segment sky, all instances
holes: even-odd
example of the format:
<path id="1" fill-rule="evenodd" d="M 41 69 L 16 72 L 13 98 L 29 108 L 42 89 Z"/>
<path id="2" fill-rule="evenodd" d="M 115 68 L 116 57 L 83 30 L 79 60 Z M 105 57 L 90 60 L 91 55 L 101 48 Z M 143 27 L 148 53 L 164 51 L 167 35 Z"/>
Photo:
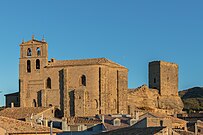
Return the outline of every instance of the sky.
<path id="1" fill-rule="evenodd" d="M 179 90 L 182 90 L 197 86 L 203 87 L 203 32 L 203 0 L 172 0 L 168 1 L 158 0 L 42 0 L 7 0 L 5 1 L 0 1 L 0 55 L 1 59 L 0 74 L 0 106 L 5 104 L 4 94 L 18 91 L 19 49 L 19 45 L 23 39 L 28 42 L 34 34 L 36 39 L 40 40 L 44 37 L 49 45 L 49 59 L 54 58 L 61 60 L 92 58 L 105 57 L 126 67 L 129 69 L 129 88 L 135 88 L 148 83 L 148 62 L 156 60 L 160 60 L 177 63 L 179 66 Z"/>

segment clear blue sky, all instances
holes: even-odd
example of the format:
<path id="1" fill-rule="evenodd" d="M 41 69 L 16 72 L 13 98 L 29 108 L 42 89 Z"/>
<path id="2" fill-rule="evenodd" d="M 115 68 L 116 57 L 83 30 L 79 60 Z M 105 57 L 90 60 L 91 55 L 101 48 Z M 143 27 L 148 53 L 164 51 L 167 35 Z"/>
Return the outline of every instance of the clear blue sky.
<path id="1" fill-rule="evenodd" d="M 18 73 L 19 51 L 19 45 L 24 38 L 26 41 L 31 39 L 32 34 L 41 41 L 43 34 L 49 45 L 49 58 L 64 59 L 77 59 L 86 58 L 105 57 L 122 65 L 126 66 L 129 70 L 129 88 L 137 87 L 143 84 L 148 84 L 148 61 L 161 60 L 172 62 L 179 64 L 179 90 L 186 89 L 195 86 L 203 86 L 203 7 L 203 0 L 152 0 L 75 0 L 7 0 L 0 2 L 0 55 L 1 59 L 0 74 L 0 89 L 3 93 L 0 93 L 0 105 L 3 105 L 4 99 L 3 94 L 18 91 Z"/>

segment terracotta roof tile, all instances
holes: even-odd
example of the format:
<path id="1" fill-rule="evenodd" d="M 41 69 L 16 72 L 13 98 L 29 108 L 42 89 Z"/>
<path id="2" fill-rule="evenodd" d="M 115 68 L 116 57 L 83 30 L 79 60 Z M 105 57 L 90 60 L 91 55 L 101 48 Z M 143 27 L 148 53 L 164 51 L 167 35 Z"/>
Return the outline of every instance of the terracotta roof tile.
<path id="1" fill-rule="evenodd" d="M 122 128 L 115 130 L 107 132 L 100 133 L 97 135 L 154 135 L 154 134 L 158 133 L 165 128 L 167 127 L 156 127 L 140 128 L 128 127 L 126 128 Z"/>
<path id="2" fill-rule="evenodd" d="M 67 118 L 67 123 L 70 124 L 100 124 L 101 122 L 101 120 L 93 117 L 71 117 Z"/>
<path id="3" fill-rule="evenodd" d="M 132 118 L 119 117 L 118 119 L 122 120 L 121 121 L 121 125 L 119 126 L 114 126 L 113 124 L 113 120 L 118 117 L 114 117 L 107 115 L 105 115 L 104 118 L 105 118 L 104 125 L 106 127 L 107 131 L 110 131 L 122 128 L 128 127 L 131 125 L 128 124 L 128 120 Z"/>
<path id="4" fill-rule="evenodd" d="M 125 67 L 120 65 L 105 58 L 93 58 L 91 59 L 87 59 L 71 60 L 55 60 L 54 62 L 50 62 L 47 67 L 54 67 L 69 66 L 74 66 L 89 65 L 105 65 L 114 67 L 125 68 Z"/>
<path id="5" fill-rule="evenodd" d="M 14 108 L 7 108 L 1 111 L 0 112 L 0 116 L 1 116 L 17 119 L 24 119 L 30 117 L 31 117 L 32 114 L 35 115 L 44 111 L 48 109 L 49 109 L 51 108 L 43 107 L 16 107 Z"/>
<path id="6" fill-rule="evenodd" d="M 9 118 L 0 116 L 0 127 L 7 131 L 7 133 L 48 133 L 50 132 L 50 128 L 49 127 L 45 127 L 40 125 L 28 123 L 29 122 L 25 122 L 18 120 Z M 61 130 L 55 129 L 53 129 L 53 132 L 56 133 L 61 132 Z"/>
<path id="7" fill-rule="evenodd" d="M 152 116 L 152 117 L 159 118 L 167 118 L 172 120 L 172 123 L 187 123 L 187 121 L 174 117 L 167 115 L 163 113 L 148 112 L 140 116 L 141 119 Z"/>

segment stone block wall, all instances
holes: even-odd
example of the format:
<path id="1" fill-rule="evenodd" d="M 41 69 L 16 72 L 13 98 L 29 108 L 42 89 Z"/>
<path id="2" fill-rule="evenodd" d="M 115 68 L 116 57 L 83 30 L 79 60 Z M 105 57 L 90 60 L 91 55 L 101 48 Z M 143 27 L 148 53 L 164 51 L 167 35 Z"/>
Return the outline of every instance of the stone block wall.
<path id="1" fill-rule="evenodd" d="M 154 61 L 149 63 L 149 88 L 153 88 L 158 89 L 160 94 L 163 95 L 178 95 L 178 65 L 173 63 L 166 62 L 160 61 Z"/>

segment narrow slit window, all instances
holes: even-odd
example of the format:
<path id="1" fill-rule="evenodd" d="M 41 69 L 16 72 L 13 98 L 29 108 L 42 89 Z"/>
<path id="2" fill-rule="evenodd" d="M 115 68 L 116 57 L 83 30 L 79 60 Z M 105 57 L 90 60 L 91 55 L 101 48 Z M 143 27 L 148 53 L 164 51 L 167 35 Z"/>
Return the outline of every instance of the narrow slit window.
<path id="1" fill-rule="evenodd" d="M 156 78 L 154 78 L 154 83 L 156 83 Z"/>
<path id="2" fill-rule="evenodd" d="M 36 61 L 36 69 L 40 69 L 40 60 L 38 58 Z"/>
<path id="3" fill-rule="evenodd" d="M 99 105 L 98 106 L 98 102 L 95 98 L 95 108 L 98 109 Z"/>
<path id="4" fill-rule="evenodd" d="M 35 99 L 33 99 L 33 107 L 37 107 L 37 103 Z"/>
<path id="5" fill-rule="evenodd" d="M 31 61 L 29 60 L 27 60 L 27 72 L 30 73 L 31 71 Z"/>
<path id="6" fill-rule="evenodd" d="M 117 103 L 115 98 L 113 104 L 114 105 L 114 109 L 118 108 L 117 107 Z"/>
<path id="7" fill-rule="evenodd" d="M 47 88 L 50 89 L 51 89 L 51 78 L 47 78 Z"/>
<path id="8" fill-rule="evenodd" d="M 82 86 L 86 86 L 86 77 L 87 76 L 83 75 L 81 77 L 81 84 Z"/>

